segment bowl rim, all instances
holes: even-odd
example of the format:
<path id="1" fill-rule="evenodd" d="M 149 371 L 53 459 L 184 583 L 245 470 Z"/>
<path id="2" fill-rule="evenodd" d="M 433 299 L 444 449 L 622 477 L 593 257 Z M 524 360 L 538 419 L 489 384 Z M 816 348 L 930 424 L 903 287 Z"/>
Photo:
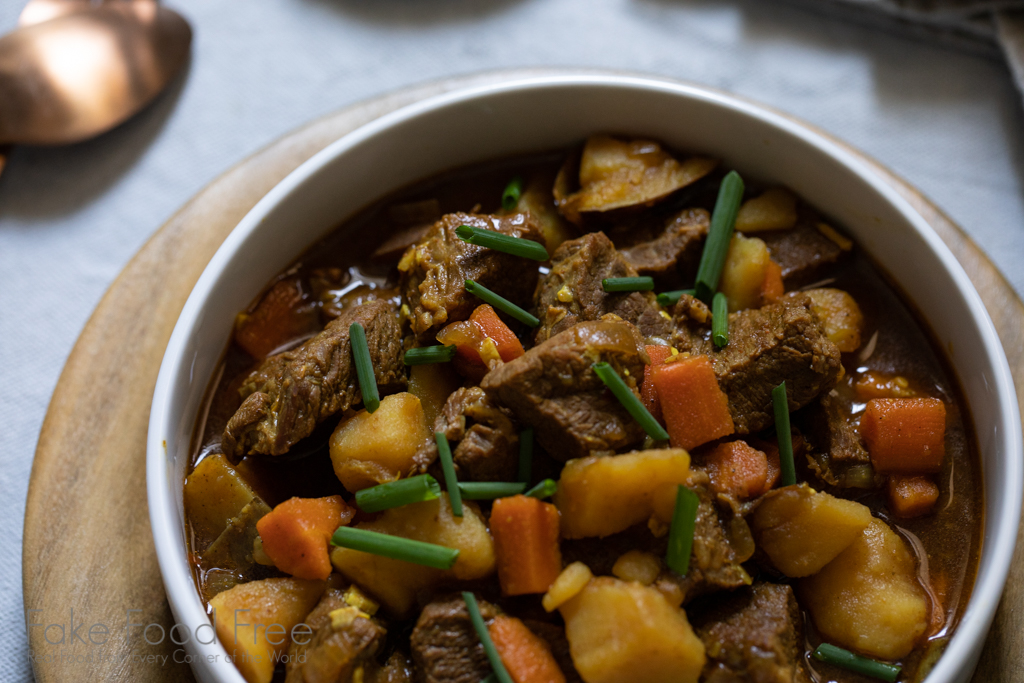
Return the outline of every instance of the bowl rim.
<path id="1" fill-rule="evenodd" d="M 345 152 L 403 122 L 448 107 L 519 91 L 582 87 L 655 91 L 724 108 L 782 131 L 838 162 L 857 176 L 903 217 L 943 265 L 945 273 L 970 305 L 973 322 L 984 342 L 984 351 L 992 363 L 1001 421 L 1011 428 L 997 438 L 1004 456 L 1004 508 L 996 534 L 987 540 L 992 552 L 986 567 L 979 566 L 969 602 L 940 659 L 927 678 L 928 683 L 953 680 L 969 666 L 973 668 L 1003 592 L 1016 542 L 1024 488 L 1024 447 L 1017 399 L 1008 362 L 986 307 L 955 256 L 930 225 L 897 191 L 847 148 L 806 123 L 755 102 L 718 90 L 656 76 L 584 71 L 577 73 L 516 76 L 497 83 L 474 85 L 425 98 L 371 120 L 333 142 L 297 167 L 260 199 L 224 240 L 197 280 L 177 320 L 164 353 L 154 391 L 147 440 L 146 474 L 149 514 L 160 570 L 169 604 L 178 622 L 198 625 L 209 621 L 189 571 L 180 572 L 181 565 L 188 566 L 183 544 L 155 542 L 182 537 L 177 520 L 165 438 L 172 430 L 169 422 L 173 384 L 184 362 L 186 346 L 219 274 L 234 257 L 244 241 L 271 210 Z M 235 667 L 207 667 L 201 658 L 194 664 L 218 680 L 244 681 Z M 218 639 L 209 644 L 190 641 L 201 657 L 228 654 Z M 958 384 L 963 383 L 952 360 L 947 358 Z M 982 554 L 987 551 L 983 532 Z M 994 521 L 984 518 L 986 529 Z"/>

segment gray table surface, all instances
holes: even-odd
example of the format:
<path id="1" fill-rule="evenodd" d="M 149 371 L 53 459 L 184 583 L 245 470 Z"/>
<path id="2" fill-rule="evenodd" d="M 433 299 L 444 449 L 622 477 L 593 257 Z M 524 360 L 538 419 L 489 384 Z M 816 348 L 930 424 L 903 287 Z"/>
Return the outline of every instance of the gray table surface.
<path id="1" fill-rule="evenodd" d="M 1019 96 L 999 55 L 971 54 L 873 27 L 848 25 L 796 5 L 753 0 L 167 0 L 191 20 L 195 33 L 192 61 L 185 76 L 141 116 L 99 139 L 61 150 L 16 148 L 0 181 L 0 469 L 0 500 L 5 511 L 0 537 L 0 681 L 30 679 L 21 588 L 21 548 L 23 509 L 34 449 L 49 398 L 75 340 L 100 297 L 137 249 L 183 202 L 235 162 L 300 124 L 367 97 L 420 81 L 487 69 L 528 66 L 585 66 L 636 70 L 703 83 L 759 100 L 804 119 L 866 151 L 912 182 L 962 225 L 1005 272 L 1018 292 L 1024 292 L 1024 155 L 1024 127 Z M 0 0 L 0 32 L 14 28 L 22 1 Z"/>

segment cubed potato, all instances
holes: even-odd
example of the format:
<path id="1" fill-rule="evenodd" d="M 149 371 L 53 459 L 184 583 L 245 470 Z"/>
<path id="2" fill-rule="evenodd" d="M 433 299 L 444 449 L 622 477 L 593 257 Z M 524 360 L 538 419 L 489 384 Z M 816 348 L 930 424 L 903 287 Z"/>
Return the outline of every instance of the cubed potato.
<path id="1" fill-rule="evenodd" d="M 705 651 L 701 641 L 694 633 L 683 611 L 671 605 L 659 591 L 653 588 L 608 577 L 600 577 L 590 581 L 585 588 L 560 608 L 565 623 L 572 659 L 581 677 L 588 683 L 696 683 L 705 663 Z"/>
<path id="2" fill-rule="evenodd" d="M 797 197 L 784 188 L 772 188 L 759 196 L 748 200 L 743 203 L 737 215 L 735 229 L 742 232 L 752 232 L 789 229 L 795 226 L 797 219 Z"/>
<path id="3" fill-rule="evenodd" d="M 661 560 L 655 554 L 633 549 L 619 556 L 612 568 L 612 575 L 627 581 L 635 581 L 644 585 L 651 585 L 662 571 L 663 567 Z"/>
<path id="4" fill-rule="evenodd" d="M 911 652 L 926 630 L 929 617 L 929 603 L 926 593 L 917 580 L 915 559 L 904 540 L 879 519 L 873 519 L 870 524 L 849 547 L 814 576 L 801 580 L 798 587 L 802 603 L 809 611 L 817 628 L 827 641 L 872 657 L 891 660 L 902 658 Z"/>
<path id="5" fill-rule="evenodd" d="M 573 231 L 557 212 L 552 192 L 552 177 L 537 176 L 531 180 L 527 187 L 520 197 L 516 210 L 520 212 L 528 212 L 539 224 L 549 254 L 554 252 L 561 243 L 575 236 Z"/>
<path id="6" fill-rule="evenodd" d="M 383 397 L 377 410 L 372 414 L 364 410 L 341 422 L 332 434 L 329 447 L 335 473 L 344 486 L 351 492 L 397 479 L 412 472 L 417 466 L 415 457 L 422 445 L 432 437 L 420 399 L 408 391 Z"/>
<path id="7" fill-rule="evenodd" d="M 325 581 L 313 581 L 291 578 L 272 578 L 237 585 L 214 596 L 210 601 L 218 639 L 232 657 L 236 666 L 248 683 L 268 683 L 272 680 L 276 661 L 286 653 L 292 641 L 292 630 L 300 625 L 319 600 L 326 587 Z M 310 638 L 309 630 L 300 627 L 294 632 L 302 639 Z"/>
<path id="8" fill-rule="evenodd" d="M 448 398 L 462 383 L 462 379 L 454 369 L 451 363 L 434 363 L 411 366 L 408 391 L 419 399 L 424 413 L 428 431 L 432 430 L 436 417 L 441 413 Z"/>
<path id="9" fill-rule="evenodd" d="M 774 490 L 768 493 L 760 505 L 750 517 L 751 527 L 758 546 L 764 550 L 777 568 L 789 577 L 805 577 L 816 573 L 855 541 L 872 520 L 870 510 L 860 503 L 836 498 L 826 493 L 816 492 L 804 483 Z"/>
<path id="10" fill-rule="evenodd" d="M 470 501 L 463 501 L 463 517 L 454 517 L 446 493 L 440 499 L 388 509 L 374 520 L 357 524 L 355 528 L 389 534 L 458 549 L 460 554 L 451 570 L 435 569 L 345 548 L 334 548 L 331 554 L 332 565 L 344 576 L 371 594 L 396 616 L 407 617 L 415 604 L 416 593 L 447 579 L 470 580 L 482 578 L 495 572 L 494 544 L 478 506 Z"/>
<path id="11" fill-rule="evenodd" d="M 223 533 L 231 519 L 237 516 L 243 508 L 257 496 L 222 454 L 214 454 L 204 458 L 186 478 L 183 493 L 185 511 L 194 531 L 199 539 L 201 548 Z"/>
<path id="12" fill-rule="evenodd" d="M 765 243 L 756 237 L 747 237 L 740 233 L 735 233 L 731 240 L 719 283 L 719 290 L 725 294 L 731 312 L 761 306 L 762 287 L 770 260 L 770 253 Z"/>
<path id="13" fill-rule="evenodd" d="M 636 452 L 613 456 L 591 456 L 569 461 L 563 469 L 554 501 L 562 514 L 561 525 L 562 534 L 565 538 L 604 537 L 648 520 L 654 511 L 654 499 L 658 489 L 668 487 L 673 489 L 688 480 L 690 457 L 684 449 L 663 449 Z"/>
<path id="14" fill-rule="evenodd" d="M 820 288 L 805 291 L 812 302 L 812 309 L 821 321 L 826 336 L 844 353 L 856 351 L 861 346 L 861 333 L 864 321 L 860 308 L 851 295 L 839 289 L 827 288 Z"/>

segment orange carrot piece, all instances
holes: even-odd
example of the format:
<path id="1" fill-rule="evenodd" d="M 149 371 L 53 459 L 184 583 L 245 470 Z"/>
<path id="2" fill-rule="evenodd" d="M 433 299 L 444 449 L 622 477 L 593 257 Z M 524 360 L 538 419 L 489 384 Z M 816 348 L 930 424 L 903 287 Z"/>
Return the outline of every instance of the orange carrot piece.
<path id="1" fill-rule="evenodd" d="M 566 679 L 553 656 L 547 643 L 527 628 L 520 619 L 500 614 L 488 623 L 488 632 L 501 659 L 514 683 L 565 683 Z"/>
<path id="2" fill-rule="evenodd" d="M 932 479 L 923 475 L 910 476 L 894 474 L 889 476 L 888 485 L 888 499 L 890 511 L 897 517 L 910 518 L 921 516 L 932 511 L 939 496 L 939 488 Z"/>
<path id="3" fill-rule="evenodd" d="M 710 479 L 712 489 L 719 493 L 731 494 L 737 498 L 744 500 L 757 497 L 767 492 L 771 486 L 769 482 L 770 468 L 766 453 L 756 449 L 743 441 L 733 441 L 717 445 L 705 458 L 705 467 Z"/>
<path id="4" fill-rule="evenodd" d="M 326 580 L 332 571 L 329 555 L 329 541 L 335 530 L 351 521 L 355 511 L 345 503 L 341 496 L 336 495 L 323 498 L 309 499 L 294 497 L 280 504 L 257 522 L 257 530 L 262 540 L 264 552 L 281 571 L 303 579 Z"/>
<path id="5" fill-rule="evenodd" d="M 234 337 L 239 346 L 255 359 L 261 359 L 291 342 L 308 337 L 320 329 L 319 311 L 316 305 L 304 291 L 299 278 L 289 278 L 278 281 L 266 292 L 253 310 L 239 315 L 236 324 Z"/>
<path id="6" fill-rule="evenodd" d="M 735 427 L 729 410 L 727 397 L 719 387 L 710 361 L 707 356 L 699 355 L 680 358 L 658 366 L 652 376 L 672 446 L 689 449 L 735 432 Z"/>
<path id="7" fill-rule="evenodd" d="M 494 540 L 498 575 L 503 595 L 517 595 L 545 593 L 560 573 L 562 566 L 559 542 L 560 520 L 557 508 L 536 498 L 518 495 L 494 500 L 489 526 Z"/>
<path id="8" fill-rule="evenodd" d="M 492 339 L 502 360 L 508 362 L 524 355 L 524 349 L 520 341 L 512 331 L 498 316 L 493 307 L 487 304 L 482 304 L 476 308 L 470 316 L 469 320 L 479 325 L 486 337 Z"/>
<path id="9" fill-rule="evenodd" d="M 646 345 L 645 349 L 650 359 L 651 363 L 645 366 L 643 380 L 641 386 L 641 399 L 644 405 L 656 420 L 662 421 L 662 412 L 656 389 L 654 387 L 652 376 L 656 366 L 661 364 L 672 355 L 671 347 L 664 345 Z"/>
<path id="10" fill-rule="evenodd" d="M 764 304 L 773 303 L 783 295 L 785 291 L 782 275 L 782 267 L 770 258 L 765 271 L 764 279 L 761 286 L 761 297 Z"/>
<path id="11" fill-rule="evenodd" d="M 938 472 L 941 468 L 944 452 L 945 423 L 946 411 L 944 403 L 936 398 L 870 399 L 861 420 L 860 430 L 876 471 L 883 473 L 895 472 L 913 474 Z"/>

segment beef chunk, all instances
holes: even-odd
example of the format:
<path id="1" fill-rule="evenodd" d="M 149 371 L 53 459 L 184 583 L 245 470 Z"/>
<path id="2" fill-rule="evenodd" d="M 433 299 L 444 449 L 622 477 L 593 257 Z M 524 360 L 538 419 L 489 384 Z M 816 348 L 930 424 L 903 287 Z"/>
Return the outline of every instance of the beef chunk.
<path id="1" fill-rule="evenodd" d="M 434 431 L 444 433 L 453 446 L 453 460 L 459 480 L 476 481 L 513 481 L 517 475 L 518 463 L 518 435 L 512 420 L 478 387 L 458 388 L 450 395 L 441 413 L 435 422 Z"/>
<path id="2" fill-rule="evenodd" d="M 821 480 L 833 486 L 865 488 L 881 484 L 871 466 L 870 456 L 862 444 L 857 422 L 834 391 L 822 396 L 794 418 L 809 431 L 813 447 L 811 466 Z"/>
<path id="3" fill-rule="evenodd" d="M 465 280 L 471 279 L 520 306 L 528 307 L 537 281 L 537 264 L 530 260 L 467 243 L 457 236 L 456 229 L 463 224 L 544 243 L 536 222 L 527 214 L 515 214 L 500 216 L 454 213 L 446 215 L 436 222 L 423 238 L 404 253 L 398 265 L 401 277 L 401 290 L 411 312 L 410 322 L 414 333 L 422 339 L 430 339 L 445 323 L 467 319 L 480 300 L 466 291 Z"/>
<path id="4" fill-rule="evenodd" d="M 768 583 L 760 583 L 738 591 L 723 602 L 719 602 L 710 610 L 692 617 L 695 631 L 704 643 L 708 659 L 701 679 L 707 683 L 791 683 L 808 680 L 799 659 L 802 648 L 802 616 L 792 589 L 788 586 Z"/>
<path id="5" fill-rule="evenodd" d="M 413 660 L 423 676 L 424 683 L 479 683 L 491 673 L 491 666 L 472 624 L 463 597 L 456 595 L 432 601 L 424 608 L 412 632 L 410 640 Z M 499 610 L 488 602 L 478 600 L 481 613 L 485 621 L 493 618 L 499 614 Z"/>
<path id="6" fill-rule="evenodd" d="M 357 321 L 364 326 L 378 387 L 385 393 L 402 389 L 406 384 L 405 369 L 402 363 L 401 331 L 392 305 L 383 301 L 371 301 L 344 311 L 320 333 L 297 348 L 269 357 L 245 380 L 239 390 L 243 402 L 227 423 L 222 442 L 225 454 L 236 459 L 250 453 L 281 455 L 303 438 L 311 434 L 319 422 L 360 402 L 361 396 L 353 364 L 349 334 L 349 326 Z"/>
<path id="7" fill-rule="evenodd" d="M 347 604 L 341 591 L 329 588 L 323 598 L 304 621 L 314 632 L 307 644 L 291 643 L 286 670 L 286 683 L 331 683 L 352 681 L 354 673 L 361 668 L 364 674 L 377 672 L 380 668 L 375 659 L 383 644 L 386 634 L 385 628 L 374 619 Z M 372 674 L 368 680 L 374 680 Z"/>
<path id="8" fill-rule="evenodd" d="M 828 238 L 818 229 L 813 221 L 803 220 L 798 226 L 789 230 L 760 232 L 755 235 L 765 242 L 772 258 L 782 269 L 783 282 L 788 291 L 811 283 L 824 277 L 829 266 L 839 261 L 845 251 L 836 242 Z"/>
<path id="9" fill-rule="evenodd" d="M 660 232 L 640 225 L 633 225 L 610 231 L 609 235 L 624 259 L 639 275 L 662 276 L 681 271 L 685 280 L 689 280 L 696 271 L 711 218 L 705 209 L 684 209 L 669 218 Z"/>
<path id="10" fill-rule="evenodd" d="M 681 351 L 707 355 L 711 358 L 720 387 L 726 393 L 737 434 L 749 434 L 761 431 L 774 423 L 771 390 L 785 380 L 791 411 L 795 411 L 834 387 L 841 369 L 840 351 L 825 335 L 806 295 L 794 293 L 773 304 L 757 309 L 749 309 L 729 314 L 729 343 L 722 349 L 714 348 L 706 327 L 697 323 L 693 316 L 694 305 L 690 297 L 681 298 L 673 311 L 677 326 L 672 343 Z"/>
<path id="11" fill-rule="evenodd" d="M 541 326 L 535 331 L 535 342 L 540 343 L 582 321 L 597 320 L 610 313 L 636 325 L 644 336 L 667 336 L 671 334 L 671 321 L 665 317 L 652 292 L 630 292 L 610 293 L 603 291 L 602 280 L 608 278 L 637 276 L 637 272 L 615 248 L 610 239 L 602 232 L 595 232 L 563 243 L 552 256 L 550 271 L 537 288 L 535 303 Z"/>
<path id="12" fill-rule="evenodd" d="M 479 385 L 493 400 L 511 410 L 522 423 L 535 427 L 537 440 L 553 457 L 563 460 L 587 456 L 591 450 L 614 450 L 634 444 L 645 437 L 642 428 L 626 411 L 593 371 L 592 366 L 599 361 L 608 362 L 636 392 L 636 382 L 642 378 L 645 363 L 649 362 L 639 334 L 633 325 L 620 321 L 592 321 L 582 323 L 560 333 L 528 351 L 524 355 L 489 372 Z"/>
<path id="13" fill-rule="evenodd" d="M 701 595 L 721 590 L 731 590 L 748 584 L 750 579 L 740 564 L 750 557 L 748 543 L 737 543 L 735 527 L 744 527 L 746 522 L 734 516 L 729 508 L 717 506 L 705 473 L 695 470 L 688 485 L 697 493 L 699 501 L 696 519 L 693 547 L 688 573 L 683 577 L 665 568 L 654 584 L 666 592 L 680 595 L 684 604 Z M 609 575 L 617 558 L 629 550 L 642 550 L 662 559 L 666 554 L 668 537 L 666 528 L 659 529 L 656 536 L 648 526 L 638 525 L 625 531 L 602 538 L 562 540 L 563 561 L 567 564 L 578 560 L 589 566 L 595 575 Z"/>

